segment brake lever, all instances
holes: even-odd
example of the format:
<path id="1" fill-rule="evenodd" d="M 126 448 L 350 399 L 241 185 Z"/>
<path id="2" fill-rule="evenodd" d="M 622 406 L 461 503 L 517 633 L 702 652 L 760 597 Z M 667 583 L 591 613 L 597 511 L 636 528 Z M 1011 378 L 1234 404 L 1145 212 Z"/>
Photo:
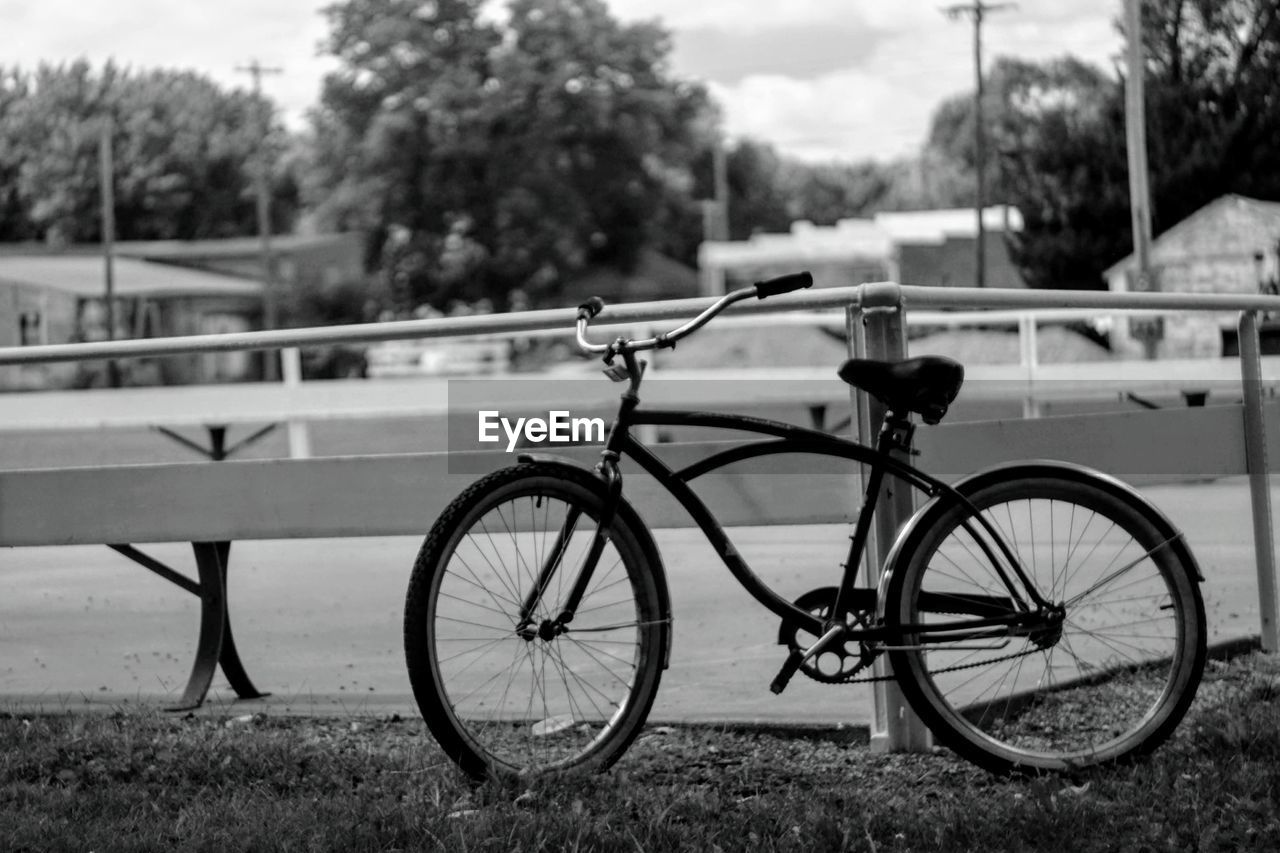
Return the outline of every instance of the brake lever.
<path id="1" fill-rule="evenodd" d="M 612 382 L 625 382 L 631 380 L 632 376 L 625 364 L 614 364 L 610 361 L 606 361 L 606 366 L 602 371 Z M 648 362 L 645 360 L 639 360 L 640 372 L 642 379 Z"/>

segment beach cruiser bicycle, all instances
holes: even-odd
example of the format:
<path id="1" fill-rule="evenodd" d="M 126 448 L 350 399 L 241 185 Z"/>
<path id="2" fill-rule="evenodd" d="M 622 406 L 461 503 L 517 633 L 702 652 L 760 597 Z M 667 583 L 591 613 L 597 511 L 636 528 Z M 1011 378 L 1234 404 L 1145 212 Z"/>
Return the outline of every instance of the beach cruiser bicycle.
<path id="1" fill-rule="evenodd" d="M 586 333 L 604 304 L 596 298 L 579 308 L 575 330 L 582 350 L 602 355 L 611 379 L 628 383 L 594 471 L 555 457 L 531 454 L 471 485 L 448 506 L 428 534 L 411 573 L 403 631 L 414 695 L 432 733 L 450 758 L 474 778 L 508 777 L 580 767 L 604 769 L 619 757 L 640 732 L 667 666 L 672 636 L 672 612 L 661 556 L 650 531 L 624 495 L 620 458 L 627 455 L 675 497 L 695 522 L 734 578 L 781 622 L 779 638 L 787 653 L 771 689 L 780 693 L 796 673 L 830 684 L 870 680 L 871 664 L 884 655 L 909 704 L 942 744 L 993 772 L 1067 771 L 1122 761 L 1150 751 L 1170 736 L 1194 697 L 1207 653 L 1199 567 L 1179 530 L 1135 490 L 1108 476 L 1071 464 L 1042 461 L 996 466 L 949 485 L 909 465 L 915 414 L 931 425 L 940 422 L 962 385 L 963 367 L 948 358 L 926 356 L 891 362 L 851 358 L 838 369 L 841 379 L 880 400 L 887 410 L 874 448 L 815 430 L 739 415 L 641 408 L 642 351 L 673 347 L 736 302 L 809 287 L 811 276 L 800 272 L 731 292 L 681 327 L 651 338 L 592 343 Z M 691 484 L 722 466 L 780 453 L 815 454 L 862 465 L 866 497 L 851 530 L 842 527 L 839 541 L 847 556 L 828 585 L 787 601 L 755 574 Z M 637 439 L 632 428 L 642 425 L 711 427 L 761 436 L 674 471 Z M 872 518 L 887 476 L 921 492 L 921 506 L 899 532 L 876 585 L 858 579 Z"/>

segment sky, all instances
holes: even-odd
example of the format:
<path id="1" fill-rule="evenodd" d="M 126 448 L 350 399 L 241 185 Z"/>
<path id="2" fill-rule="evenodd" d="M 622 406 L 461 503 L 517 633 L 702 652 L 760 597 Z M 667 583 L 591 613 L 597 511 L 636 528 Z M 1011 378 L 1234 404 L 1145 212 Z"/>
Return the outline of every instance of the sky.
<path id="1" fill-rule="evenodd" d="M 768 141 L 784 154 L 809 161 L 886 160 L 916 154 L 924 140 L 932 112 L 944 98 L 973 90 L 973 28 L 968 19 L 950 20 L 933 0 L 606 0 L 614 14 L 623 21 L 659 19 L 674 33 L 673 67 L 678 75 L 705 81 L 723 107 L 728 135 Z M 0 65 L 34 68 L 40 61 L 59 63 L 83 57 L 98 65 L 111 58 L 124 67 L 194 69 L 229 87 L 250 87 L 250 76 L 239 70 L 254 60 L 281 72 L 263 76 L 263 91 L 277 103 L 290 127 L 303 127 L 307 108 L 317 103 L 322 75 L 334 65 L 318 49 L 328 30 L 321 10 L 329 0 L 219 0 L 213 3 L 169 0 L 114 0 L 110 3 L 87 3 L 82 0 L 0 0 Z M 1112 21 L 1121 14 L 1121 0 L 1025 0 L 988 14 L 983 29 L 984 67 L 1000 54 L 1040 60 L 1070 53 L 1109 68 L 1123 46 Z"/>

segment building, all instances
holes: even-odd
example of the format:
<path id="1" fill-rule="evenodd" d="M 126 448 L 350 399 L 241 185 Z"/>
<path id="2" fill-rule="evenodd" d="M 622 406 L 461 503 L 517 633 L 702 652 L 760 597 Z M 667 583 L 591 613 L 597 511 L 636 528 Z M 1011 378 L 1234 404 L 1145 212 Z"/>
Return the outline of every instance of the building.
<path id="1" fill-rule="evenodd" d="M 357 232 L 308 235 L 279 235 L 271 237 L 271 250 L 276 280 L 286 288 L 303 290 L 330 287 L 344 282 L 360 280 L 364 274 L 365 236 Z M 262 279 L 262 243 L 258 236 L 202 240 L 120 241 L 115 244 L 115 253 L 120 256 L 223 273 L 244 278 Z"/>
<path id="2" fill-rule="evenodd" d="M 1280 202 L 1265 202 L 1233 194 L 1220 197 L 1162 233 L 1151 245 L 1150 262 L 1155 289 L 1168 292 L 1252 294 L 1275 291 L 1280 283 Z M 1164 318 L 1156 354 L 1167 357 L 1214 357 L 1236 352 L 1236 320 L 1231 317 L 1188 313 Z M 1136 261 L 1132 254 L 1107 269 L 1103 274 L 1111 291 L 1122 292 L 1134 289 Z M 1129 355 L 1139 355 L 1145 350 L 1133 323 L 1116 323 L 1112 333 L 1112 350 Z"/>
<path id="3" fill-rule="evenodd" d="M 262 312 L 262 286 L 259 281 L 182 268 L 120 256 L 113 263 L 116 339 L 246 331 L 260 327 Z M 85 254 L 0 254 L 0 347 L 107 340 L 104 258 Z M 151 359 L 129 359 L 119 363 L 125 384 L 180 384 L 251 379 L 260 375 L 259 359 L 249 352 L 230 352 Z M 94 386 L 107 383 L 104 363 L 65 363 L 0 366 L 0 388 L 11 390 Z"/>
<path id="4" fill-rule="evenodd" d="M 842 219 L 832 226 L 818 226 L 803 221 L 794 223 L 788 234 L 758 234 L 745 241 L 709 242 L 702 244 L 699 257 L 703 293 L 710 296 L 767 277 L 802 270 L 813 272 L 816 287 L 852 285 L 875 281 L 889 281 L 922 286 L 975 286 L 977 217 L 972 209 L 880 213 L 869 219 Z M 1004 235 L 1021 230 L 1023 220 L 1016 208 L 995 205 L 983 211 L 986 287 L 1025 287 L 1009 255 Z"/>

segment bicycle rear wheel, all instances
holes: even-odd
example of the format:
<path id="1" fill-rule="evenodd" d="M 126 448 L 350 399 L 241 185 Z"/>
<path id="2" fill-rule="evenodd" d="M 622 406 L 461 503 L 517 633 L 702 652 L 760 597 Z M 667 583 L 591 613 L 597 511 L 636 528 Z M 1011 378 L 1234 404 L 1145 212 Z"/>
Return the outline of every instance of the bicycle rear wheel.
<path id="1" fill-rule="evenodd" d="M 895 571 L 887 588 L 886 622 L 903 647 L 890 653 L 890 663 L 908 701 L 941 742 L 969 760 L 994 771 L 1062 771 L 1121 761 L 1151 751 L 1168 737 L 1186 712 L 1200 680 L 1206 652 L 1205 617 L 1195 564 L 1176 530 L 1135 492 L 1105 477 L 1047 465 L 1011 468 L 965 494 L 1003 541 L 1043 598 L 1062 611 L 1061 622 L 1041 630 L 998 629 L 999 636 L 944 640 L 917 627 L 1010 615 L 1018 608 L 991 555 L 999 553 L 989 533 L 966 506 L 937 502 L 904 548 L 901 569 Z"/>
<path id="2" fill-rule="evenodd" d="M 415 697 L 432 733 L 448 755 L 474 778 L 509 777 L 581 766 L 602 769 L 618 758 L 638 733 L 656 694 L 670 639 L 665 580 L 651 538 L 627 503 L 621 504 L 608 531 L 608 539 L 576 614 L 562 634 L 550 630 L 579 574 L 603 508 L 603 485 L 591 473 L 565 465 L 536 463 L 515 466 L 484 477 L 457 498 L 438 519 L 417 556 L 407 594 L 404 630 L 406 657 Z M 530 595 L 541 568 L 556 565 L 541 596 Z M 521 620 L 522 605 L 532 599 L 536 602 L 527 620 Z"/>

